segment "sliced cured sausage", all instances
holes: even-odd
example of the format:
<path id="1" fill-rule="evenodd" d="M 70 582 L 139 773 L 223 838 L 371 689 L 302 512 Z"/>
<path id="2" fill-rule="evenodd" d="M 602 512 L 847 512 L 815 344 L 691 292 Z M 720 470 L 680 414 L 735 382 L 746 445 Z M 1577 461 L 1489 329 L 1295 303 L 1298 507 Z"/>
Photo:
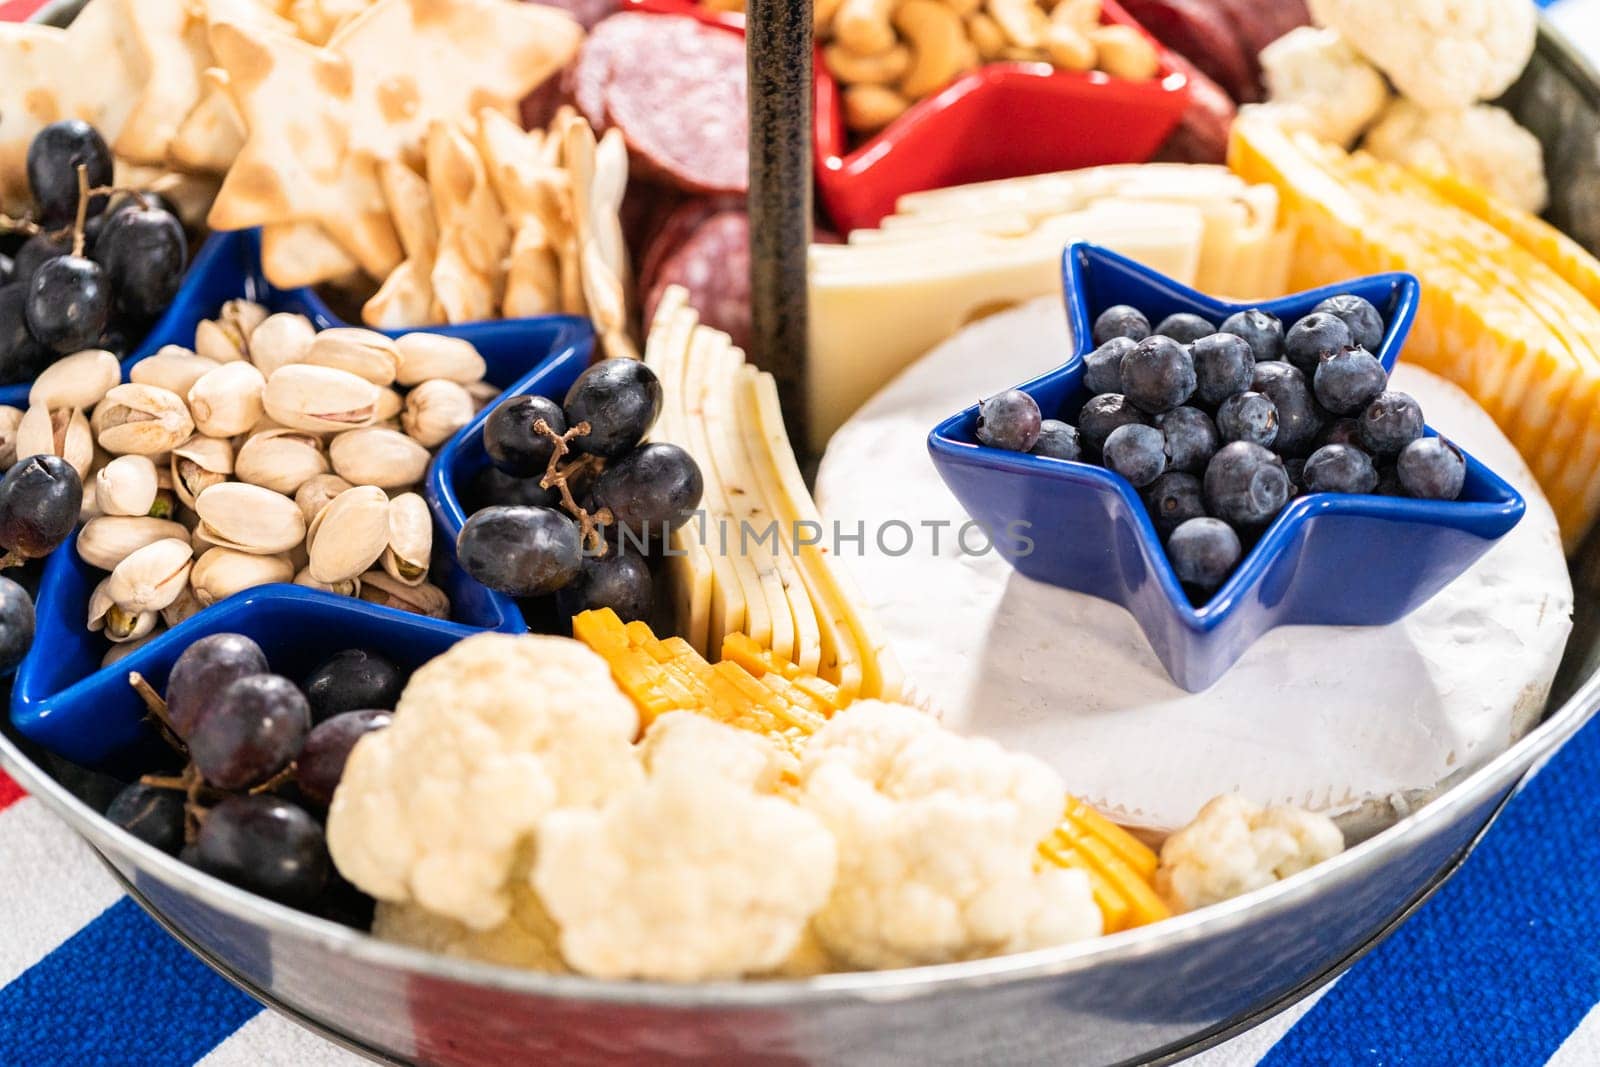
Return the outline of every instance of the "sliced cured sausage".
<path id="1" fill-rule="evenodd" d="M 741 210 L 724 210 L 707 217 L 659 266 L 644 305 L 644 322 L 653 322 L 655 309 L 669 285 L 682 285 L 689 291 L 688 303 L 698 311 L 704 324 L 726 332 L 740 348 L 748 348 L 750 336 L 750 252 L 748 216 Z"/>

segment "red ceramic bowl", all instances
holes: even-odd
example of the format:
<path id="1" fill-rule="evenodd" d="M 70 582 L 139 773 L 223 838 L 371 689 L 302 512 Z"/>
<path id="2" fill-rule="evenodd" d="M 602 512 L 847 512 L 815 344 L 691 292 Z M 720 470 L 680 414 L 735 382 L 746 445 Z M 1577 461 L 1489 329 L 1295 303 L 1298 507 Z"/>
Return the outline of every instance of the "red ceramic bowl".
<path id="1" fill-rule="evenodd" d="M 1099 72 L 1062 72 L 1044 63 L 1005 63 L 986 65 L 956 80 L 942 91 L 915 104 L 895 122 L 850 151 L 843 121 L 840 88 L 818 58 L 814 83 L 814 150 L 818 195 L 838 232 L 876 225 L 906 192 L 1100 165 L 1146 161 L 1174 129 L 1189 103 L 1189 77 L 1172 54 L 1151 39 L 1161 57 L 1158 77 L 1143 82 L 1118 79 Z M 629 0 L 632 9 L 691 16 L 709 24 L 742 29 L 743 16 L 711 12 L 687 0 Z M 1143 29 L 1112 0 L 1103 0 L 1103 20 Z"/>

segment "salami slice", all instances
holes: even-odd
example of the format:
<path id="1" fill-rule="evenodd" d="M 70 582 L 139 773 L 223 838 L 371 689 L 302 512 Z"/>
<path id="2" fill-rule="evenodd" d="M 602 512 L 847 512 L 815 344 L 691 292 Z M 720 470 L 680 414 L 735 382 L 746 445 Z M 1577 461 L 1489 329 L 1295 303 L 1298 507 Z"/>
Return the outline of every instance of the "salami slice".
<path id="1" fill-rule="evenodd" d="M 669 285 L 683 285 L 689 291 L 688 303 L 699 312 L 702 323 L 730 334 L 735 345 L 747 349 L 750 337 L 750 253 L 748 216 L 741 209 L 716 212 L 699 224 L 682 244 L 660 264 L 646 298 L 643 310 L 646 324 L 653 320 L 655 309 Z"/>
<path id="2" fill-rule="evenodd" d="M 637 266 L 640 292 L 649 293 L 653 288 L 662 268 L 710 217 L 724 211 L 743 211 L 742 201 L 732 197 L 694 197 L 680 200 L 656 222 L 645 243 Z"/>

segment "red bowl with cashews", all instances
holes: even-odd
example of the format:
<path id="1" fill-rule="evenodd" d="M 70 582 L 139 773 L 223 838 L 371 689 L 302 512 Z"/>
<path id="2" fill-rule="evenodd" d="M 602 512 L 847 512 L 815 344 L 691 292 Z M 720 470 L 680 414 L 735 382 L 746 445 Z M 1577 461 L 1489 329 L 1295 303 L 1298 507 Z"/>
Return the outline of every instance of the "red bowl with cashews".
<path id="1" fill-rule="evenodd" d="M 1157 50 L 1158 73 L 1150 79 L 1127 80 L 1099 71 L 1063 71 L 1043 62 L 1001 62 L 982 65 L 915 103 L 880 131 L 853 145 L 845 123 L 844 92 L 817 50 L 814 83 L 814 159 L 818 195 L 838 232 L 875 226 L 904 194 L 927 189 L 1108 164 L 1148 161 L 1178 124 L 1189 104 L 1189 77 L 1185 63 L 1157 43 L 1113 0 L 1102 0 L 1102 23 L 1131 26 Z M 703 22 L 743 31 L 743 14 L 716 11 L 687 0 L 629 0 L 631 9 L 692 16 Z"/>

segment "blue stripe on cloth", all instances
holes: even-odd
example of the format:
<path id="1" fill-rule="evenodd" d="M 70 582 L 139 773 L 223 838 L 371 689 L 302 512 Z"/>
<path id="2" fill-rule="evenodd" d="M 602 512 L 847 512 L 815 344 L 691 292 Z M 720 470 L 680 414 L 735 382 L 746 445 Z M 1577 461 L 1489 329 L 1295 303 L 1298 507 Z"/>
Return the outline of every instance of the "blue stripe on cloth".
<path id="1" fill-rule="evenodd" d="M 1600 804 L 1595 803 L 1595 783 L 1600 781 L 1600 724 L 1598 720 L 1570 742 L 1516 799 L 1457 876 L 1391 938 L 1350 971 L 1271 1050 L 1258 1067 L 1297 1065 L 1535 1065 L 1545 1063 L 1600 999 Z"/>
<path id="2" fill-rule="evenodd" d="M 132 1064 L 180 1066 L 194 1064 L 261 1010 L 260 1005 L 222 979 L 145 915 L 132 900 L 124 897 L 0 992 L 0 1065 L 119 1067 Z"/>

